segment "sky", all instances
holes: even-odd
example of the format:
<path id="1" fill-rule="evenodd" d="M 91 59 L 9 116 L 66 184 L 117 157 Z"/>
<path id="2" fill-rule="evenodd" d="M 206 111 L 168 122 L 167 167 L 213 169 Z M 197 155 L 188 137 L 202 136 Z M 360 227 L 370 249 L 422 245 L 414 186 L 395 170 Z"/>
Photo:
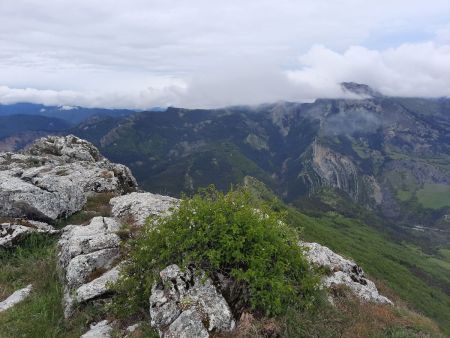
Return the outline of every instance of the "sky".
<path id="1" fill-rule="evenodd" d="M 31 102 L 52 105 L 141 109 L 170 106 L 193 108 L 208 108 L 245 104 L 251 105 L 282 100 L 309 101 L 321 97 L 343 97 L 339 82 L 353 81 L 367 84 L 386 95 L 435 97 L 450 96 L 450 0 L 379 0 L 375 1 L 353 0 L 149 0 L 0 0 L 0 103 Z"/>

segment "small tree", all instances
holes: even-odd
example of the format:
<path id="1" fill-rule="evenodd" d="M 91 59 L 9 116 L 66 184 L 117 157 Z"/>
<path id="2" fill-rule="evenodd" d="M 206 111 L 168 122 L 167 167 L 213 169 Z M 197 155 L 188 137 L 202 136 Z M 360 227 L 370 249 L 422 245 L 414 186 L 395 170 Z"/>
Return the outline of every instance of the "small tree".
<path id="1" fill-rule="evenodd" d="M 242 188 L 224 194 L 211 187 L 190 198 L 183 199 L 178 209 L 169 216 L 149 220 L 139 237 L 130 243 L 128 262 L 116 287 L 118 293 L 117 302 L 118 308 L 129 314 L 134 312 L 140 308 L 147 309 L 152 286 L 158 278 L 158 272 L 170 264 L 177 264 L 182 267 L 192 265 L 203 270 L 214 279 L 219 273 L 228 277 L 245 289 L 249 297 L 248 306 L 269 315 L 277 315 L 283 313 L 289 304 L 305 305 L 310 303 L 317 284 L 317 279 L 309 267 L 301 249 L 298 245 L 298 233 L 284 222 L 284 215 L 273 211 L 268 205 L 254 199 L 248 191 Z"/>

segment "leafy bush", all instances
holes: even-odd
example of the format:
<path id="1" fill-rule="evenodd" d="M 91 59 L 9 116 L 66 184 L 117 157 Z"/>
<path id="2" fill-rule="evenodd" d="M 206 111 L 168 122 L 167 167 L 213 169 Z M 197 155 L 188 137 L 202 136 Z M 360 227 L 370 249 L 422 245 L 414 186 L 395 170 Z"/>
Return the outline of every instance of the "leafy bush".
<path id="1" fill-rule="evenodd" d="M 206 271 L 209 276 L 213 278 L 219 273 L 228 277 L 246 289 L 249 296 L 249 307 L 263 312 L 269 315 L 276 315 L 284 312 L 288 304 L 293 303 L 308 305 L 312 300 L 317 280 L 304 257 L 302 250 L 298 245 L 298 233 L 283 221 L 284 215 L 275 212 L 266 204 L 254 200 L 249 192 L 244 189 L 233 190 L 225 195 L 211 187 L 188 199 L 183 199 L 179 208 L 169 216 L 150 221 L 137 239 L 129 243 L 128 264 L 115 288 L 118 293 L 116 302 L 117 308 L 124 314 L 136 313 L 139 309 L 147 309 L 152 286 L 157 279 L 159 271 L 171 264 L 177 264 L 182 267 L 193 265 Z"/>

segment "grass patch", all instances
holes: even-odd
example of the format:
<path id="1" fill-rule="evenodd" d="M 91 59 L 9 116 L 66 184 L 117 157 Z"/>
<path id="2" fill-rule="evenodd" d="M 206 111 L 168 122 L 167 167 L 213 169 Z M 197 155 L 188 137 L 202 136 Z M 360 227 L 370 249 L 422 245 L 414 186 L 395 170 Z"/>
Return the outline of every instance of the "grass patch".
<path id="1" fill-rule="evenodd" d="M 65 218 L 62 218 L 56 221 L 55 227 L 62 228 L 68 225 L 77 225 L 84 224 L 90 221 L 93 217 L 100 216 L 107 217 L 111 216 L 111 209 L 109 205 L 109 200 L 117 195 L 111 193 L 95 193 L 88 198 L 86 203 L 82 210 L 71 215 Z"/>
<path id="2" fill-rule="evenodd" d="M 33 284 L 33 290 L 28 298 L 7 311 L 0 313 L 0 338 L 15 338 L 19 337 L 34 338 L 77 338 L 86 331 L 90 323 L 101 320 L 108 315 L 103 305 L 86 305 L 76 313 L 70 321 L 64 319 L 62 306 L 63 288 L 59 278 L 57 268 L 56 239 L 40 234 L 33 234 L 26 239 L 18 246 L 11 250 L 0 250 L 0 300 L 4 299 L 16 290 L 24 287 L 29 284 Z"/>
<path id="3" fill-rule="evenodd" d="M 429 319 L 406 309 L 397 307 L 361 302 L 345 287 L 341 287 L 334 290 L 333 300 L 334 306 L 324 297 L 317 299 L 314 306 L 306 311 L 290 305 L 285 315 L 273 319 L 246 313 L 242 315 L 237 327 L 233 332 L 215 335 L 215 338 L 224 338 L 277 337 L 285 338 L 332 337 L 344 337 L 348 338 L 359 337 L 388 337 L 392 338 L 397 337 L 443 337 L 439 327 Z"/>
<path id="4" fill-rule="evenodd" d="M 28 298 L 11 309 L 0 314 L 0 331 L 2 337 L 62 337 L 64 328 L 62 310 L 62 292 L 56 269 L 56 257 L 55 248 L 56 240 L 42 235 L 32 235 L 18 247 L 10 251 L 4 250 L 0 252 L 0 275 L 1 297 L 4 298 L 15 290 L 23 287 L 29 284 L 33 284 L 33 291 Z"/>
<path id="5" fill-rule="evenodd" d="M 406 202 L 410 200 L 414 197 L 414 191 L 406 190 L 398 190 L 396 195 L 399 200 L 403 202 Z"/>
<path id="6" fill-rule="evenodd" d="M 441 184 L 424 184 L 423 188 L 418 190 L 416 194 L 418 201 L 423 207 L 433 209 L 439 209 L 445 207 L 450 206 L 450 186 Z"/>

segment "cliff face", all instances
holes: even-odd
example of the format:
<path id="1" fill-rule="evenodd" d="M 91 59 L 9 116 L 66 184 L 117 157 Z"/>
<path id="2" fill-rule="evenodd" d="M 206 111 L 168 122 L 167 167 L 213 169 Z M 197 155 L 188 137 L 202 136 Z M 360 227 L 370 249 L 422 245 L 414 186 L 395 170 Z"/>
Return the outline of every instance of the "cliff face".
<path id="1" fill-rule="evenodd" d="M 330 186 L 347 192 L 350 196 L 356 200 L 358 198 L 360 191 L 358 170 L 355 164 L 347 157 L 334 152 L 330 149 L 322 146 L 315 141 L 312 146 L 312 167 L 314 171 L 321 179 L 321 186 Z"/>

